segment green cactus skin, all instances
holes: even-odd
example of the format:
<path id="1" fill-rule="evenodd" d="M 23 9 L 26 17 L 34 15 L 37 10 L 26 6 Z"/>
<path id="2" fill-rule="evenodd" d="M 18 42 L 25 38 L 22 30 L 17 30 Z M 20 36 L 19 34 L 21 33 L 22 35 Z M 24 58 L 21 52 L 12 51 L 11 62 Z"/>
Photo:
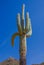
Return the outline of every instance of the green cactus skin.
<path id="1" fill-rule="evenodd" d="M 26 27 L 25 24 L 24 20 L 25 21 L 24 15 L 24 11 L 25 5 L 23 3 L 22 10 L 22 18 L 20 18 L 20 13 L 18 13 L 17 17 L 17 21 L 18 31 L 20 32 L 13 34 L 12 39 L 12 46 L 14 46 L 14 38 L 17 36 L 19 36 L 20 41 L 19 48 L 20 60 L 19 58 L 20 62 L 19 65 L 26 65 L 26 54 L 27 48 L 26 41 L 26 37 L 30 37 L 32 34 L 32 29 L 30 20 L 28 11 L 26 14 Z"/>

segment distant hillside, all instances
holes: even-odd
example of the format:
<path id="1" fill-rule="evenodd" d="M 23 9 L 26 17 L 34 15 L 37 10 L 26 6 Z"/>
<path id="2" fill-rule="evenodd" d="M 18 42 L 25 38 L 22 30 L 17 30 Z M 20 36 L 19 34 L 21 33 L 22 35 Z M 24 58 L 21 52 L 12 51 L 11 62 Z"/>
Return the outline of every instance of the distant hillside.
<path id="1" fill-rule="evenodd" d="M 11 57 L 10 58 L 1 63 L 0 64 L 1 65 L 19 65 L 19 61 Z M 44 62 L 40 64 L 31 64 L 34 65 L 44 65 Z"/>
<path id="2" fill-rule="evenodd" d="M 19 65 L 19 61 L 13 58 L 10 58 L 4 61 L 5 62 L 0 63 L 0 65 Z"/>
<path id="3" fill-rule="evenodd" d="M 34 65 L 44 65 L 44 62 L 40 64 L 31 64 Z"/>

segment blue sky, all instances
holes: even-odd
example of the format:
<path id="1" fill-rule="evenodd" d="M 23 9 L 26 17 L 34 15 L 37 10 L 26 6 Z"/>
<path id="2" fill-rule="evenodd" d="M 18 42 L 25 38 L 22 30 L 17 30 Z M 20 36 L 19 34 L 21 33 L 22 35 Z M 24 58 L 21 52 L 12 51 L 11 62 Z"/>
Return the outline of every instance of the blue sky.
<path id="1" fill-rule="evenodd" d="M 31 32 L 33 32 L 31 37 L 29 38 L 27 38 L 27 56 L 26 57 L 27 61 L 27 65 L 30 65 L 34 63 L 39 63 L 44 62 L 44 0 L 0 0 L 0 62 L 1 62 L 7 59 L 11 56 L 15 58 L 15 59 L 19 59 L 19 37 L 16 37 L 15 42 L 15 44 L 13 48 L 12 49 L 11 42 L 11 38 L 13 34 L 14 33 L 18 31 L 17 27 L 16 18 L 18 12 L 22 13 L 21 12 L 21 8 L 23 3 L 25 3 L 25 8 L 26 6 L 25 11 L 26 14 L 26 11 L 29 11 L 30 19 L 31 17 L 32 29 L 33 31 Z"/>

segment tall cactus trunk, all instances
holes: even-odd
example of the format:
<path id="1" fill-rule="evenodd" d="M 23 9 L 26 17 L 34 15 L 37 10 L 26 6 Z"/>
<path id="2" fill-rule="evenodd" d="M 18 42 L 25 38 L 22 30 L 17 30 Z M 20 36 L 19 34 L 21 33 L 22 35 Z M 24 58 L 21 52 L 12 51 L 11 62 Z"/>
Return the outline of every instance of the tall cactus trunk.
<path id="1" fill-rule="evenodd" d="M 20 46 L 19 50 L 20 56 L 20 65 L 26 65 L 26 34 L 25 34 L 21 36 L 20 37 Z"/>

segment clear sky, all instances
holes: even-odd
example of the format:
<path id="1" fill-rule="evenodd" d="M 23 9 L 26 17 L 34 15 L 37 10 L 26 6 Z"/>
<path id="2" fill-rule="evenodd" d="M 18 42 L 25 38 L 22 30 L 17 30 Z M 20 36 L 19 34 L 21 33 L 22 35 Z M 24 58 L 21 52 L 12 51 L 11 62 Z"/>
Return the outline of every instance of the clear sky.
<path id="1" fill-rule="evenodd" d="M 23 3 L 25 3 L 25 8 L 26 6 L 25 11 L 26 14 L 26 11 L 29 11 L 30 19 L 31 17 L 32 28 L 33 32 L 31 37 L 29 38 L 27 38 L 27 58 L 26 56 L 27 61 L 27 65 L 30 65 L 34 63 L 39 63 L 44 62 L 44 0 L 0 0 L 0 62 L 1 62 L 7 59 L 11 56 L 15 58 L 15 59 L 19 59 L 19 37 L 16 37 L 15 42 L 15 44 L 13 48 L 12 49 L 11 42 L 11 38 L 13 34 L 14 33 L 18 31 L 17 27 L 16 18 L 18 12 L 22 13 L 21 12 L 21 8 Z"/>

